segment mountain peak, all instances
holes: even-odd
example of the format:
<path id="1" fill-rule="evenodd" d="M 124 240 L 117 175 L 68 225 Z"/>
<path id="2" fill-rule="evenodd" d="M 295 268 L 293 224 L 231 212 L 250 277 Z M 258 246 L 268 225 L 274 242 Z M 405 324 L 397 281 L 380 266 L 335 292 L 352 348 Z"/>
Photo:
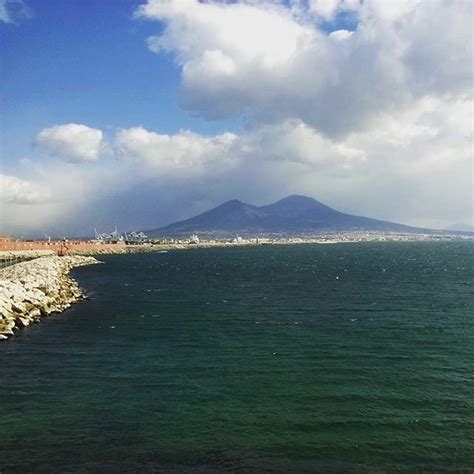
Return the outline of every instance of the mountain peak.
<path id="1" fill-rule="evenodd" d="M 297 200 L 304 201 L 302 200 L 309 201 L 316 201 L 314 198 L 302 195 L 294 194 L 293 194 L 281 199 L 280 200 L 280 201 L 289 200 Z"/>
<path id="2" fill-rule="evenodd" d="M 215 210 L 218 210 L 222 212 L 234 212 L 244 208 L 249 207 L 249 205 L 244 203 L 241 201 L 237 199 L 234 199 L 227 201 L 220 205 L 215 208 Z"/>
<path id="3" fill-rule="evenodd" d="M 226 206 L 241 206 L 245 204 L 241 201 L 237 199 L 232 199 L 230 200 L 229 200 L 220 205 L 219 207 Z"/>
<path id="4" fill-rule="evenodd" d="M 290 195 L 277 201 L 275 204 L 282 203 L 306 204 L 308 204 L 313 203 L 311 204 L 318 203 L 319 205 L 319 202 L 313 198 L 301 195 Z"/>
<path id="5" fill-rule="evenodd" d="M 310 211 L 327 214 L 337 214 L 337 211 L 327 206 L 312 198 L 300 195 L 291 195 L 263 208 L 279 213 L 298 215 L 306 214 Z"/>

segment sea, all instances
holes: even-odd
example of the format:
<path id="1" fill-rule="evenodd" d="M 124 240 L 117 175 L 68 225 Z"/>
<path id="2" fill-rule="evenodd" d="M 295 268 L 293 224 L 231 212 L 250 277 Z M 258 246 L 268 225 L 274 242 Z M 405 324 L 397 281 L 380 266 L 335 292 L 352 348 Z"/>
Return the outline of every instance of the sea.
<path id="1" fill-rule="evenodd" d="M 198 248 L 162 253 L 99 256 L 104 264 L 78 268 L 71 273 L 87 293 L 87 298 L 62 314 L 53 315 L 0 344 L 0 473 L 200 473 L 243 472 L 347 473 L 438 472 L 473 473 L 474 467 L 474 246 L 472 242 L 363 242 L 320 245 L 313 244 L 248 247 Z"/>

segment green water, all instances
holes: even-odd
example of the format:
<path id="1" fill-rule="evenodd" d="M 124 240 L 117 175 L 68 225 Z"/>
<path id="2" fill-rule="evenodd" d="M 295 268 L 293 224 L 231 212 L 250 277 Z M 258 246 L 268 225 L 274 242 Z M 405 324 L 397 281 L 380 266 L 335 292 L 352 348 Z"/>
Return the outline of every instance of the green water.
<path id="1" fill-rule="evenodd" d="M 0 472 L 88 473 L 93 472 L 199 472 L 472 472 L 474 468 L 474 245 L 470 243 L 431 243 L 374 243 L 190 250 L 178 252 L 100 257 L 106 264 L 79 268 L 72 272 L 91 297 L 66 312 L 46 319 L 0 345 Z"/>

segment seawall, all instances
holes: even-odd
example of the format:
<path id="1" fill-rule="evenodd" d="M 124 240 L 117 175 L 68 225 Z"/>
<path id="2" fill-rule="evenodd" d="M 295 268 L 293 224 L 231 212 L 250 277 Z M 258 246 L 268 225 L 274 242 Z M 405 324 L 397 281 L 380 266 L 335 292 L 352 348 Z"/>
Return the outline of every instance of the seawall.
<path id="1" fill-rule="evenodd" d="M 40 321 L 42 317 L 54 312 L 61 312 L 68 308 L 82 297 L 83 293 L 77 284 L 68 274 L 73 267 L 99 263 L 95 258 L 87 256 L 67 256 L 63 257 L 49 256 L 9 266 L 0 270 L 0 340 L 4 340 L 13 335 L 14 331 L 26 327 L 32 323 Z"/>

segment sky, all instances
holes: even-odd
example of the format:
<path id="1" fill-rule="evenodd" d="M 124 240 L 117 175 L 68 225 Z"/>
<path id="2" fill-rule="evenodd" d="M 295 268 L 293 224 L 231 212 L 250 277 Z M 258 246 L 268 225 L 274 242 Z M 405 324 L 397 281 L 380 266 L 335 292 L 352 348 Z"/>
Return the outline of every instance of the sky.
<path id="1" fill-rule="evenodd" d="M 246 1 L 150 0 L 0 0 L 0 232 L 24 236 L 83 236 L 117 227 L 124 231 L 155 228 L 196 214 L 233 198 L 261 206 L 291 194 L 309 195 L 338 210 L 418 226 L 442 228 L 455 224 L 473 225 L 473 2 L 466 0 L 250 0 Z"/>

